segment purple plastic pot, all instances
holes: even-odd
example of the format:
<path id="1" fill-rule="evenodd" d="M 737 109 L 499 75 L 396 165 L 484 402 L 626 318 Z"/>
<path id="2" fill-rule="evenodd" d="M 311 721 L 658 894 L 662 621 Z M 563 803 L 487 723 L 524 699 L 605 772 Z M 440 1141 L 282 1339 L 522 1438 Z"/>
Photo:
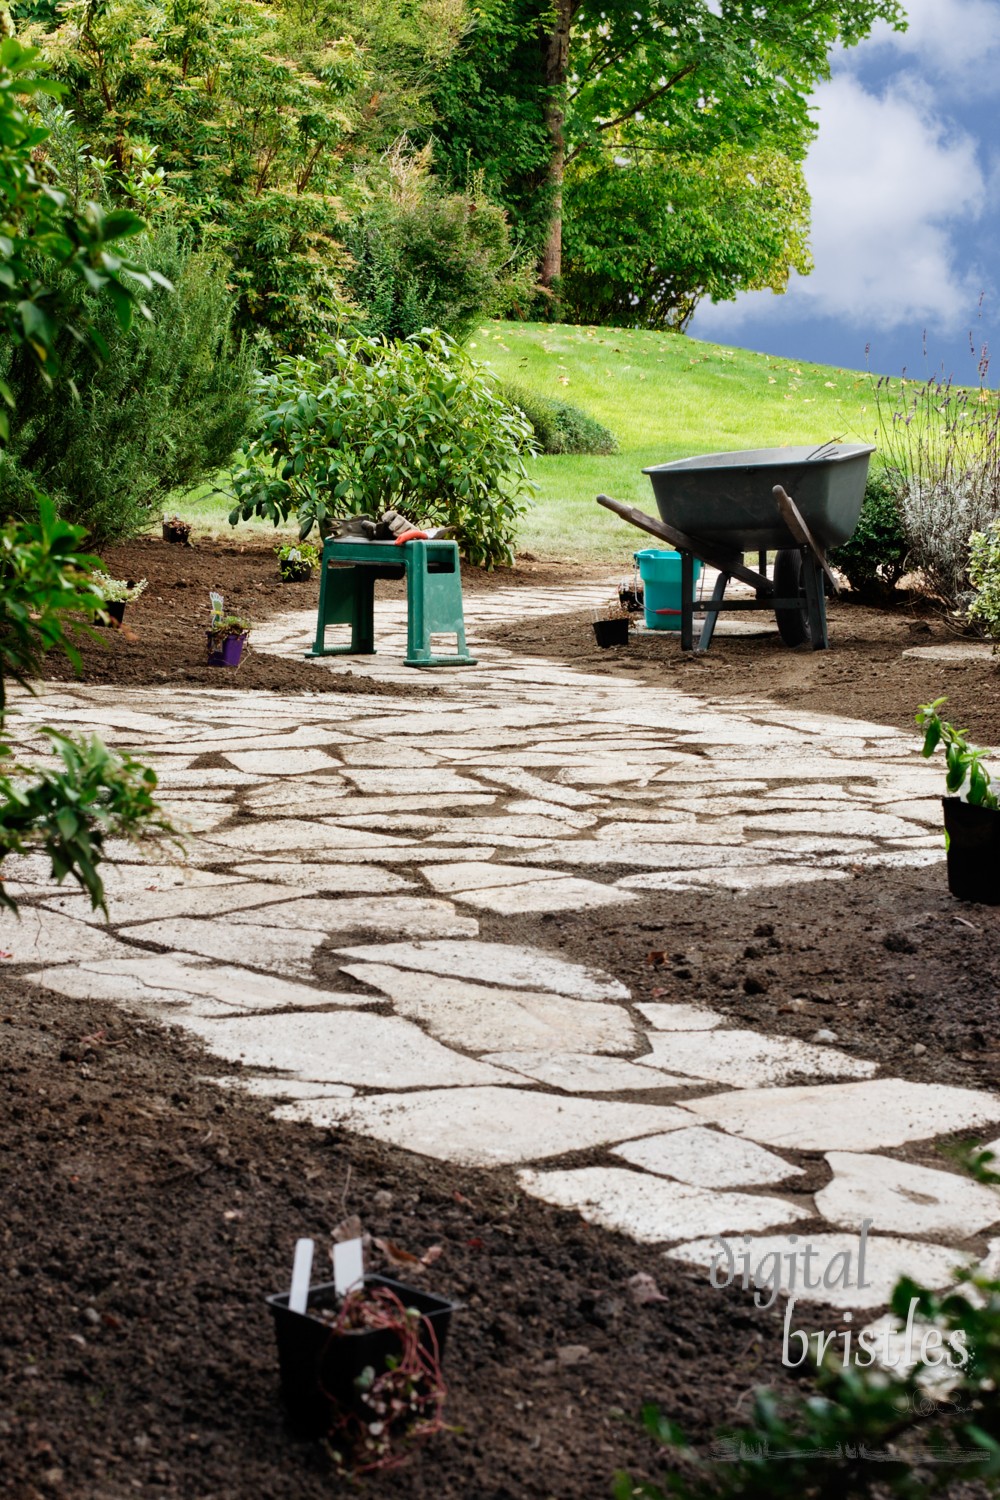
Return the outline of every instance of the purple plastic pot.
<path id="1" fill-rule="evenodd" d="M 208 664 L 214 666 L 236 667 L 240 664 L 244 647 L 248 639 L 248 633 L 227 636 L 223 640 L 220 647 L 213 649 L 213 636 L 211 632 L 207 632 L 208 652 Z"/>

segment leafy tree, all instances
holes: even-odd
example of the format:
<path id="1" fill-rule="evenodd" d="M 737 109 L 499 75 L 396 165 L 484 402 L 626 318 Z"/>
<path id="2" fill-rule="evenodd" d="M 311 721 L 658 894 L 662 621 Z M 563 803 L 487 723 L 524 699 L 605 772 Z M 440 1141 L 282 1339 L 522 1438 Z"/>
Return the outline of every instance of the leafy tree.
<path id="1" fill-rule="evenodd" d="M 655 146 L 640 145 L 611 158 L 607 153 L 587 160 L 567 178 L 563 310 L 577 322 L 685 328 L 701 298 L 730 299 L 740 290 L 785 288 L 791 268 L 805 275 L 812 265 L 807 248 L 809 201 L 801 169 L 780 151 L 720 147 L 706 156 L 659 155 Z"/>
<path id="2" fill-rule="evenodd" d="M 693 161 L 715 160 L 714 183 L 696 197 L 700 213 L 717 198 L 724 151 L 782 153 L 792 164 L 801 162 L 814 129 L 808 110 L 809 95 L 818 80 L 828 75 L 831 48 L 860 41 L 878 18 L 902 26 L 902 10 L 896 0 L 660 0 L 636 8 L 632 0 L 482 0 L 474 29 L 445 71 L 436 95 L 441 118 L 437 133 L 452 171 L 482 166 L 487 181 L 540 252 L 542 283 L 558 292 L 563 274 L 563 214 L 571 223 L 585 207 L 574 199 L 577 181 L 606 180 L 615 158 L 654 150 L 682 193 L 676 212 L 689 207 L 693 188 L 706 184 L 692 168 Z M 611 195 L 620 198 L 634 187 L 640 221 L 646 208 L 647 172 L 633 172 Z M 761 253 L 751 238 L 739 273 L 745 285 L 761 274 Z M 796 265 L 802 222 L 796 218 L 786 261 Z M 576 257 L 583 229 L 567 231 L 567 250 Z M 653 234 L 646 259 L 656 262 L 657 236 Z M 728 247 L 722 223 L 722 260 Z"/>
<path id="3" fill-rule="evenodd" d="M 36 28 L 70 92 L 70 105 L 106 190 L 116 201 L 142 205 L 142 193 L 157 185 L 179 217 L 231 258 L 243 325 L 263 330 L 280 347 L 294 347 L 323 329 L 333 330 L 343 315 L 343 275 L 350 263 L 342 243 L 342 225 L 365 200 L 355 169 L 383 151 L 408 127 L 430 123 L 424 99 L 433 70 L 457 40 L 461 8 L 447 0 L 429 0 L 400 10 L 383 0 L 312 5 L 293 0 L 269 9 L 250 0 L 170 0 L 152 7 L 141 0 L 70 0 L 59 12 L 60 25 Z"/>
<path id="4" fill-rule="evenodd" d="M 73 640 L 81 612 L 87 618 L 105 602 L 91 581 L 97 559 L 78 551 L 84 532 L 57 519 L 52 503 L 40 497 L 37 521 L 0 528 L 0 761 L 8 762 L 0 778 L 0 865 L 8 854 L 42 849 L 57 881 L 71 874 L 89 894 L 94 907 L 105 906 L 99 865 L 108 835 L 131 837 L 168 826 L 154 800 L 156 774 L 127 757 L 114 756 L 96 739 L 78 742 L 46 730 L 63 765 L 58 772 L 14 764 L 7 736 L 7 679 L 29 686 L 45 652 L 56 648 L 77 661 Z M 36 364 L 40 378 L 51 380 L 58 367 L 56 352 L 66 326 L 100 346 L 99 334 L 88 324 L 85 307 L 65 287 L 54 293 L 49 280 L 67 279 L 109 298 L 122 325 L 130 323 L 136 292 L 124 276 L 130 265 L 111 246 L 144 227 L 135 214 L 104 215 L 92 205 L 72 209 L 60 188 L 38 179 L 34 157 L 45 144 L 46 132 L 21 105 L 52 89 L 51 80 L 39 75 L 39 55 L 7 35 L 0 44 L 0 328 L 11 345 L 23 349 Z M 147 290 L 154 284 L 152 274 L 135 267 L 134 279 Z M 0 882 L 0 906 L 17 907 Z"/>

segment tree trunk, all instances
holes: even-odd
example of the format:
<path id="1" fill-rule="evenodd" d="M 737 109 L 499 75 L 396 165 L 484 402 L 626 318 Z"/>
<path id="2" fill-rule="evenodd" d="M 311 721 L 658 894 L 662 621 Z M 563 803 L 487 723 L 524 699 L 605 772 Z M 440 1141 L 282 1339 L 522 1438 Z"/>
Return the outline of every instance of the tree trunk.
<path id="1" fill-rule="evenodd" d="M 548 179 L 552 193 L 550 230 L 543 255 L 540 279 L 543 286 L 550 287 L 562 274 L 562 190 L 565 161 L 565 131 L 566 92 L 571 24 L 580 0 L 555 0 L 555 28 L 543 38 L 546 86 L 549 92 L 545 115 L 551 141 L 551 152 Z"/>

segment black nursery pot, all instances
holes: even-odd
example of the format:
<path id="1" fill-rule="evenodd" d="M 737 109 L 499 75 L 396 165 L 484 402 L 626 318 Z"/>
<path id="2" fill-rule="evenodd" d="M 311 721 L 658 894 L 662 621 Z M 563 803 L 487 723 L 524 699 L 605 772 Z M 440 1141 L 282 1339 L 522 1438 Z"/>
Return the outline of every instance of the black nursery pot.
<path id="1" fill-rule="evenodd" d="M 174 544 L 185 545 L 189 543 L 190 533 L 190 527 L 176 527 L 165 522 L 162 525 L 162 536 L 166 542 Z"/>
<path id="2" fill-rule="evenodd" d="M 596 641 L 599 647 L 604 648 L 628 644 L 629 632 L 629 621 L 626 617 L 621 619 L 599 620 L 592 622 Z"/>
<path id="3" fill-rule="evenodd" d="M 282 1394 L 290 1430 L 305 1439 L 325 1436 L 337 1411 L 365 1414 L 355 1381 L 369 1365 L 378 1375 L 386 1369 L 388 1359 L 402 1352 L 399 1338 L 389 1330 L 358 1330 L 335 1335 L 332 1325 L 308 1314 L 294 1313 L 288 1309 L 289 1292 L 266 1298 L 275 1320 Z M 407 1307 L 414 1307 L 422 1316 L 419 1338 L 423 1347 L 443 1359 L 452 1314 L 459 1305 L 373 1273 L 364 1277 L 365 1288 L 386 1287 Z M 339 1301 L 333 1282 L 310 1288 L 308 1307 L 336 1307 Z"/>
<path id="4" fill-rule="evenodd" d="M 992 906 L 1000 905 L 1000 811 L 970 804 L 954 797 L 942 798 L 945 825 L 948 835 L 947 869 L 949 889 L 956 898 Z"/>
<path id="5" fill-rule="evenodd" d="M 106 613 L 111 621 L 120 626 L 123 621 L 127 601 L 121 601 L 106 603 L 104 607 Z M 104 626 L 106 622 L 95 614 L 94 624 L 98 626 Z"/>

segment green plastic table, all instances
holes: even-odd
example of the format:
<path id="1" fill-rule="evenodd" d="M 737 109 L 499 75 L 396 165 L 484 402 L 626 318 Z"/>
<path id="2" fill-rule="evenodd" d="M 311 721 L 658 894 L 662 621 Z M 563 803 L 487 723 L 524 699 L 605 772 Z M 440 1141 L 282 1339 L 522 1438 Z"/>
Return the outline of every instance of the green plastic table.
<path id="1" fill-rule="evenodd" d="M 380 578 L 395 579 L 407 577 L 407 651 L 404 664 L 421 668 L 476 664 L 468 652 L 465 635 L 458 548 L 453 541 L 412 541 L 401 545 L 391 542 L 328 539 L 323 546 L 316 640 L 307 657 L 344 654 L 375 654 L 373 606 L 375 581 Z M 325 639 L 326 627 L 337 624 L 351 625 L 351 644 L 327 646 Z M 453 653 L 434 654 L 431 637 L 444 634 L 455 635 L 458 649 Z"/>

